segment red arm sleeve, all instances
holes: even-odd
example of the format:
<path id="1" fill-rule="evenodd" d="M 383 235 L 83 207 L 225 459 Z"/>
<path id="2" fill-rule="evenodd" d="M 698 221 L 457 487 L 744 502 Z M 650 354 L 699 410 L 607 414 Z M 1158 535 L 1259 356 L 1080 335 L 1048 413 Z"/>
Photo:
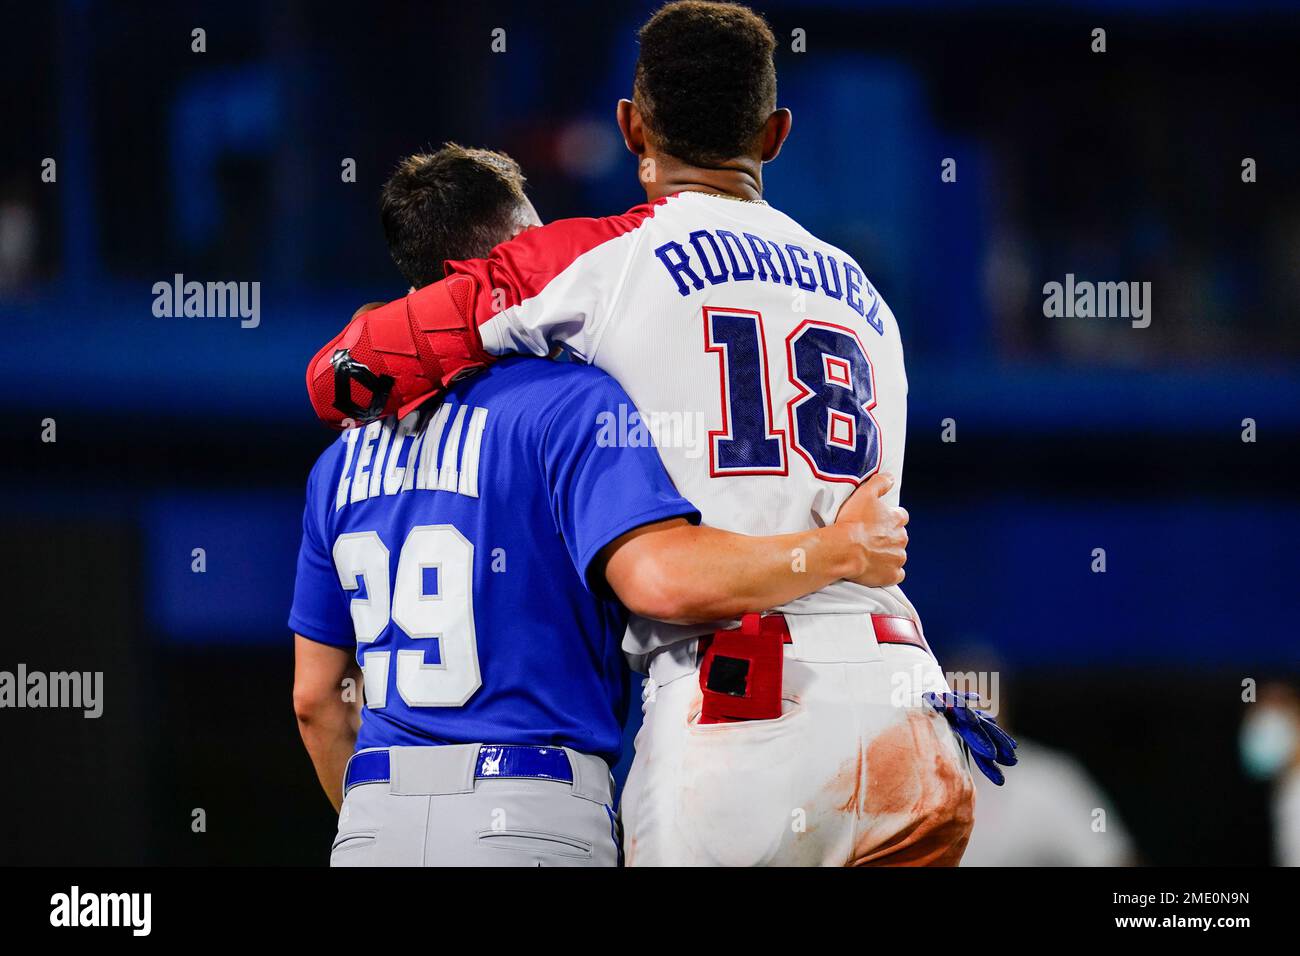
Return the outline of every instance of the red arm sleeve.
<path id="1" fill-rule="evenodd" d="M 307 368 L 307 388 L 316 415 L 330 427 L 345 428 L 390 414 L 404 415 L 427 400 L 440 397 L 457 377 L 482 369 L 496 360 L 483 349 L 474 317 L 480 298 L 487 298 L 479 279 L 472 275 L 454 275 L 393 302 L 356 314 L 344 330 L 315 355 Z"/>
<path id="2" fill-rule="evenodd" d="M 653 214 L 662 199 L 617 216 L 561 220 L 527 230 L 495 248 L 488 258 L 445 263 L 449 277 L 379 308 L 354 316 L 349 325 L 314 357 L 307 370 L 307 388 L 317 416 L 334 428 L 343 428 L 388 414 L 402 414 L 444 393 L 453 380 L 496 361 L 485 349 L 478 327 L 518 305 L 532 308 L 514 342 L 498 343 L 494 351 L 518 349 L 540 355 L 591 318 L 590 302 L 564 294 L 571 284 L 546 300 L 545 289 L 587 252 L 634 231 Z M 583 283 L 589 300 L 602 288 L 594 280 Z"/>

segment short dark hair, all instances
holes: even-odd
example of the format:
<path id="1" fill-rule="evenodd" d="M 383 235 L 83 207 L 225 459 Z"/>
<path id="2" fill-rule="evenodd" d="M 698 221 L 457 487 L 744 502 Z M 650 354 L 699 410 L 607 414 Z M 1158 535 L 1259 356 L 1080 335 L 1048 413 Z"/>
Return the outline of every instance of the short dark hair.
<path id="1" fill-rule="evenodd" d="M 402 159 L 381 192 L 381 219 L 390 254 L 401 273 L 417 289 L 444 277 L 444 261 L 486 257 L 498 243 L 509 239 L 518 221 L 521 207 L 526 202 L 523 171 L 511 157 L 496 151 L 468 148 L 449 142 L 436 152 L 416 154 Z"/>
<path id="2" fill-rule="evenodd" d="M 634 98 L 658 147 L 670 155 L 696 166 L 710 166 L 748 153 L 776 105 L 775 38 L 763 16 L 740 4 L 679 0 L 661 7 L 639 31 L 640 47 L 634 82 Z"/>

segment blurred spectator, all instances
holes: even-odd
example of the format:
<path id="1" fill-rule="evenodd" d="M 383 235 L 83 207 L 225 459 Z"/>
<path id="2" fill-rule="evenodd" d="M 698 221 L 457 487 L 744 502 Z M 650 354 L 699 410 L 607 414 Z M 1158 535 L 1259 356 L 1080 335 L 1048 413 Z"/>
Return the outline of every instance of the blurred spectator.
<path id="1" fill-rule="evenodd" d="M 35 271 L 37 246 L 37 220 L 29 198 L 22 189 L 16 187 L 0 197 L 0 293 L 18 289 L 31 280 Z"/>
<path id="2" fill-rule="evenodd" d="M 1285 866 L 1300 866 L 1300 697 L 1293 688 L 1282 684 L 1271 684 L 1262 689 L 1257 703 L 1251 706 L 1242 724 L 1240 735 L 1241 757 L 1245 771 L 1255 779 L 1272 781 L 1273 786 L 1272 815 L 1275 863 Z"/>
<path id="3" fill-rule="evenodd" d="M 949 682 L 957 692 L 979 692 L 984 708 L 1017 739 L 1019 764 L 1006 770 L 1006 785 L 996 786 L 971 765 L 976 787 L 975 824 L 961 866 L 1127 866 L 1136 863 L 1134 846 L 1111 801 L 1078 759 L 1067 753 L 1026 739 L 1009 724 L 1005 669 L 994 649 L 976 645 L 952 655 L 970 669 L 949 672 Z"/>
<path id="4" fill-rule="evenodd" d="M 999 788 L 978 772 L 974 773 L 977 794 L 974 829 L 961 865 L 965 866 L 1126 866 L 1135 862 L 1132 843 L 1109 799 L 1078 761 L 1066 754 L 1017 736 L 1019 764 L 1007 770 L 1007 783 Z"/>

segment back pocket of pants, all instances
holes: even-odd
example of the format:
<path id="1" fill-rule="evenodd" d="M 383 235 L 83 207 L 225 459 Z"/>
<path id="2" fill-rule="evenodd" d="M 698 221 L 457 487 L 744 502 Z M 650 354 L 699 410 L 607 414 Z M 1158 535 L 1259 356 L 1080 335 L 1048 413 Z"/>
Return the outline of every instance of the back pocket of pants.
<path id="1" fill-rule="evenodd" d="M 333 843 L 330 860 L 330 866 L 364 865 L 371 849 L 375 846 L 378 830 L 373 829 L 351 831 L 339 834 Z"/>
<path id="2" fill-rule="evenodd" d="M 511 829 L 479 831 L 478 840 L 480 845 L 502 850 L 589 860 L 592 854 L 592 845 L 586 841 L 553 832 Z"/>

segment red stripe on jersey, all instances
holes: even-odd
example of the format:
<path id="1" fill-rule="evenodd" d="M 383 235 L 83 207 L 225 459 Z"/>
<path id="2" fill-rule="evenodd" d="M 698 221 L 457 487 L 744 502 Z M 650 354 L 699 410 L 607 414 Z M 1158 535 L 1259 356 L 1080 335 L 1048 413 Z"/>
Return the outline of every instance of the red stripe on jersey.
<path id="1" fill-rule="evenodd" d="M 478 281 L 478 292 L 473 305 L 476 325 L 482 325 L 503 310 L 517 305 L 538 295 L 551 280 L 563 272 L 579 257 L 604 243 L 633 231 L 654 215 L 655 207 L 667 201 L 667 196 L 652 202 L 641 204 L 620 215 L 598 218 L 577 218 L 561 220 L 526 230 L 493 250 L 488 258 L 445 262 L 447 275 L 466 274 Z"/>

